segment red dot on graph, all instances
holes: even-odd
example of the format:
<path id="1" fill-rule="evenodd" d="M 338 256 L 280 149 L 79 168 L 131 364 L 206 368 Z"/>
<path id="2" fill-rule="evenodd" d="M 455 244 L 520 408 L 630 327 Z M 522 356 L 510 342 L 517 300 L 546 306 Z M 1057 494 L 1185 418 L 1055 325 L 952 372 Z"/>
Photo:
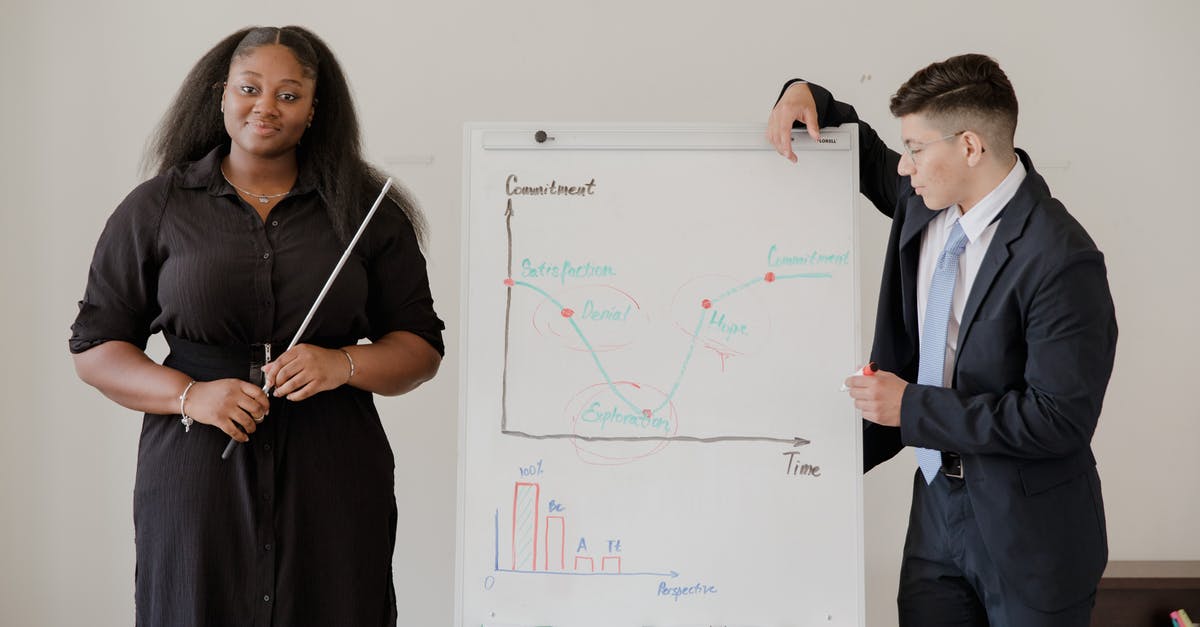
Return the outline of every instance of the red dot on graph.
<path id="1" fill-rule="evenodd" d="M 772 272 L 767 272 L 764 277 L 765 282 L 771 282 L 775 281 L 776 277 L 774 273 Z"/>
<path id="2" fill-rule="evenodd" d="M 712 307 L 712 303 L 710 299 L 703 299 L 701 304 L 704 309 L 708 309 Z"/>
<path id="3" fill-rule="evenodd" d="M 560 313 L 565 318 L 569 318 L 573 316 L 575 312 L 569 308 L 563 308 Z"/>
<path id="4" fill-rule="evenodd" d="M 648 409 L 644 409 L 643 412 L 644 416 L 648 418 L 653 416 L 652 415 L 652 410 Z"/>
<path id="5" fill-rule="evenodd" d="M 507 278 L 503 280 L 506 286 L 510 287 L 514 286 L 515 282 L 512 278 Z"/>

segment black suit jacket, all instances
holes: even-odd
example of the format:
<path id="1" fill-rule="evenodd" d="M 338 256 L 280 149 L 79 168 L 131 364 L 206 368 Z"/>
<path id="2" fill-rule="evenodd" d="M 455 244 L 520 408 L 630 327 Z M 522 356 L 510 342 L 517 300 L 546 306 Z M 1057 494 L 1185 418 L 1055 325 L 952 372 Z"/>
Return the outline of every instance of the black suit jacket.
<path id="1" fill-rule="evenodd" d="M 859 124 L 861 192 L 893 221 L 881 284 L 872 356 L 882 370 L 893 372 L 910 382 L 902 399 L 900 428 L 885 427 L 864 421 L 864 471 L 892 457 L 906 445 L 958 452 L 963 458 L 964 478 L 986 548 L 1005 579 L 1032 607 L 1051 611 L 1083 600 L 1093 593 L 1107 560 L 1106 528 L 1099 479 L 1090 445 L 1114 361 L 1117 330 L 1103 256 L 1083 228 L 1052 195 L 1025 152 L 1017 150 L 1028 174 L 1005 209 L 967 299 L 960 330 L 952 387 L 916 385 L 919 351 L 916 283 L 922 231 L 938 212 L 929 210 L 897 168 L 899 159 L 849 105 L 835 101 L 829 91 L 811 84 L 821 125 Z"/>

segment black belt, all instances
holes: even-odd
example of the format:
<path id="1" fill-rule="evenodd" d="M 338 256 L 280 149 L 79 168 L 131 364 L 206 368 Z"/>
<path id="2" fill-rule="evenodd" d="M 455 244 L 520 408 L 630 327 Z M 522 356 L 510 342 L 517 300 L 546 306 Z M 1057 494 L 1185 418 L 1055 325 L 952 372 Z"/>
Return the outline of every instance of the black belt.
<path id="1" fill-rule="evenodd" d="M 942 464 L 940 469 L 943 474 L 950 478 L 963 479 L 963 465 L 961 456 L 955 453 L 949 452 L 941 452 Z"/>
<path id="2" fill-rule="evenodd" d="M 281 342 L 227 345 L 216 345 L 193 342 L 176 336 L 163 333 L 171 350 L 164 364 L 179 370 L 200 381 L 208 381 L 226 378 L 236 378 L 262 385 L 261 367 L 281 355 L 287 347 L 287 342 Z M 356 343 L 355 338 L 321 338 L 304 342 L 328 348 L 335 348 Z"/>

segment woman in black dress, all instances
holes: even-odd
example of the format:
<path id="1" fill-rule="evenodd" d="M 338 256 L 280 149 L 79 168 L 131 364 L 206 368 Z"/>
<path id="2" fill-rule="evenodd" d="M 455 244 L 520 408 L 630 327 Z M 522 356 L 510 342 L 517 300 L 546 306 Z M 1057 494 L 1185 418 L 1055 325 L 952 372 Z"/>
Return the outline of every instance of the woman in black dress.
<path id="1" fill-rule="evenodd" d="M 223 40 L 198 61 L 161 124 L 150 155 L 158 174 L 132 191 L 112 215 L 99 239 L 70 343 L 79 377 L 125 407 L 144 412 L 134 496 L 137 624 L 151 626 L 250 625 L 395 625 L 397 616 L 391 569 L 397 522 L 393 457 L 371 396 L 407 393 L 436 373 L 444 349 L 420 247 L 422 223 L 414 204 L 400 191 L 390 191 L 297 346 L 283 353 L 385 179 L 361 157 L 357 121 L 345 77 L 328 47 L 307 29 L 247 28 Z M 143 352 L 149 335 L 162 331 L 172 351 L 161 366 Z M 228 461 L 219 457 L 230 436 L 243 443 Z"/>

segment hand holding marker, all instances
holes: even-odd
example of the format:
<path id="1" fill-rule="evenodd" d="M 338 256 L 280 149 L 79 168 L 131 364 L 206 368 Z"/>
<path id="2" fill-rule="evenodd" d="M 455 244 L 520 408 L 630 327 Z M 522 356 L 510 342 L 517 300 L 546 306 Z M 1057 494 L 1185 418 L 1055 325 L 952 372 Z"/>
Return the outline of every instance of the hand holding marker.
<path id="1" fill-rule="evenodd" d="M 874 376 L 878 368 L 875 362 L 871 361 L 860 369 L 853 372 L 846 377 L 848 378 L 854 376 Z M 850 388 L 843 382 L 839 390 L 843 392 L 849 391 Z"/>

